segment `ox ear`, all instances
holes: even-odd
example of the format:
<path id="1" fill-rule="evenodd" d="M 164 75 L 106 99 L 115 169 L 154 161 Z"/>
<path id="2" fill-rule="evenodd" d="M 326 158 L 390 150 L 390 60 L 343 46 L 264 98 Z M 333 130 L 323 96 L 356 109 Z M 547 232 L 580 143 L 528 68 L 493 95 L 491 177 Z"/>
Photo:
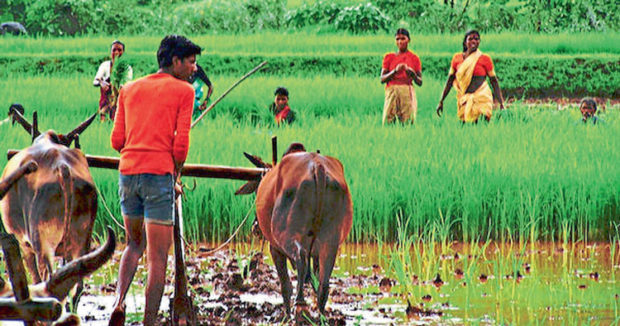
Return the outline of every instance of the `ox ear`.
<path id="1" fill-rule="evenodd" d="M 249 181 L 240 187 L 235 193 L 235 195 L 243 195 L 255 193 L 261 181 L 257 180 L 251 180 L 253 181 Z"/>
<path id="2" fill-rule="evenodd" d="M 89 127 L 92 122 L 93 122 L 97 115 L 97 113 L 92 114 L 88 119 L 83 122 L 77 127 L 66 135 L 66 137 L 68 141 L 67 147 L 69 147 L 72 141 Z"/>
<path id="3" fill-rule="evenodd" d="M 246 152 L 244 152 L 244 156 L 253 164 L 257 167 L 260 168 L 265 168 L 269 169 L 272 168 L 272 164 L 264 162 L 261 158 L 255 155 L 250 154 Z"/>

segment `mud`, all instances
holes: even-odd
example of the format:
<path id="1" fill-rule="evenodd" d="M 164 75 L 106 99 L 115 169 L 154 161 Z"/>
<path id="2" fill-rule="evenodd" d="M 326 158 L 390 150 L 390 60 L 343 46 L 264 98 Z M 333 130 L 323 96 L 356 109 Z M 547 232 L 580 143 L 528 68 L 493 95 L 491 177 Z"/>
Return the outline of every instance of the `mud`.
<path id="1" fill-rule="evenodd" d="M 398 324 L 392 313 L 397 310 L 404 313 L 407 307 L 403 305 L 381 306 L 378 300 L 390 297 L 391 287 L 380 286 L 388 279 L 376 271 L 363 274 L 332 277 L 326 315 L 320 317 L 316 304 L 316 294 L 310 285 L 306 286 L 304 293 L 308 306 L 305 312 L 287 316 L 284 311 L 278 278 L 274 267 L 269 264 L 270 258 L 259 251 L 244 255 L 237 254 L 234 250 L 223 251 L 210 256 L 205 255 L 205 247 L 197 250 L 187 252 L 186 259 L 188 278 L 200 325 L 256 325 L 260 324 L 331 325 L 352 325 L 356 323 L 378 325 Z M 104 325 L 111 313 L 115 286 L 114 281 L 98 286 L 88 286 L 78 311 L 86 325 Z M 135 319 L 140 319 L 143 306 L 144 267 L 140 267 L 132 287 L 135 295 L 129 296 L 127 309 L 128 315 L 135 313 Z M 163 325 L 170 325 L 169 304 L 172 294 L 173 273 L 170 268 L 162 308 L 161 320 Z M 416 306 L 408 308 L 407 314 L 418 319 L 431 318 L 441 313 L 428 310 Z M 349 288 L 372 288 L 381 289 L 370 295 L 349 293 Z M 289 272 L 293 285 L 296 290 L 296 274 Z M 113 264 L 117 264 L 120 257 L 120 250 L 113 260 Z M 127 325 L 140 325 L 140 322 L 128 322 Z M 295 295 L 294 289 L 292 301 Z"/>

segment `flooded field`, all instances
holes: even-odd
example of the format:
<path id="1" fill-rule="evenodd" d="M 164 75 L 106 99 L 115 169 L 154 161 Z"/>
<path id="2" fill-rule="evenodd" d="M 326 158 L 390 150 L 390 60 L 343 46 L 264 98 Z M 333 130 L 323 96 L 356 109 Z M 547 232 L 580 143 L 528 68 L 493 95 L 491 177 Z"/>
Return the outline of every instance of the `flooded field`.
<path id="1" fill-rule="evenodd" d="M 331 292 L 327 306 L 328 316 L 321 321 L 332 325 L 497 324 L 547 324 L 552 323 L 578 325 L 586 324 L 603 325 L 617 324 L 620 320 L 620 287 L 617 282 L 620 277 L 620 245 L 616 243 L 566 243 L 502 244 L 495 243 L 473 244 L 454 243 L 414 244 L 406 251 L 403 246 L 346 244 L 341 249 L 331 281 Z M 259 244 L 236 244 L 229 249 L 210 256 L 204 254 L 209 245 L 200 245 L 188 250 L 188 272 L 193 295 L 202 325 L 278 324 L 284 320 L 279 283 L 266 246 L 262 250 Z M 111 309 L 120 250 L 110 263 L 94 276 L 78 310 L 87 325 L 106 325 Z M 128 298 L 128 320 L 137 324 L 142 317 L 145 272 L 141 265 Z M 321 324 L 315 308 L 316 297 L 311 288 L 306 287 L 306 297 L 311 306 L 313 324 Z M 162 319 L 168 320 L 168 300 L 164 297 Z M 172 296 L 172 275 L 171 271 L 165 295 Z M 290 272 L 294 287 L 296 277 Z"/>

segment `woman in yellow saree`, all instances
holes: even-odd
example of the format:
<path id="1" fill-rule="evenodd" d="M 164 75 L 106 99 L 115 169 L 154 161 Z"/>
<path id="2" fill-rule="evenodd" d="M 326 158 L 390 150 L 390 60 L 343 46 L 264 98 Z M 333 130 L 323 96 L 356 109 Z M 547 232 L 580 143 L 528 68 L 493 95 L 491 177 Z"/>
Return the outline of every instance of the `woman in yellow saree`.
<path id="1" fill-rule="evenodd" d="M 452 59 L 449 76 L 436 111 L 439 117 L 443 110 L 443 101 L 451 89 L 453 84 L 457 92 L 457 115 L 462 122 L 477 122 L 482 114 L 488 122 L 491 118 L 493 106 L 493 95 L 486 81 L 487 75 L 493 88 L 493 92 L 500 104 L 500 109 L 504 110 L 503 99 L 491 58 L 487 55 L 482 53 L 478 48 L 480 41 L 480 36 L 477 31 L 471 30 L 465 34 L 463 45 L 463 53 L 456 53 Z"/>

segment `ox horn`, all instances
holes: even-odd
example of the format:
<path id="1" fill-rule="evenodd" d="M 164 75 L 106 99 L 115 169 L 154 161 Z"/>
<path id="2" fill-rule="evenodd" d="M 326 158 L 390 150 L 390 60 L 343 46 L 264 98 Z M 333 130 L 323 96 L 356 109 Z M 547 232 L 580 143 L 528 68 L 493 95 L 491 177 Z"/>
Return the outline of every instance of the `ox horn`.
<path id="1" fill-rule="evenodd" d="M 40 134 L 38 127 L 38 116 L 37 111 L 34 111 L 33 114 L 33 120 L 32 127 L 30 132 L 32 136 L 32 142 L 34 142 L 34 141 Z"/>
<path id="2" fill-rule="evenodd" d="M 84 132 L 86 128 L 90 126 L 90 125 L 95 119 L 97 115 L 97 112 L 96 112 L 83 122 L 77 127 L 66 135 L 66 136 L 68 143 L 66 146 L 69 147 L 72 141 L 83 132 Z"/>
<path id="3" fill-rule="evenodd" d="M 89 275 L 105 264 L 112 256 L 114 252 L 116 244 L 115 234 L 109 226 L 107 228 L 108 238 L 105 244 L 96 250 L 90 253 L 80 257 L 68 263 L 51 276 L 49 280 L 46 284 L 46 289 L 49 295 L 61 300 L 65 298 L 76 283 L 81 279 Z"/>
<path id="4" fill-rule="evenodd" d="M 31 160 L 25 164 L 21 166 L 9 175 L 4 179 L 0 181 L 0 198 L 3 198 L 6 193 L 12 186 L 16 182 L 23 176 L 27 174 L 31 173 L 37 170 L 38 166 L 36 162 Z"/>

